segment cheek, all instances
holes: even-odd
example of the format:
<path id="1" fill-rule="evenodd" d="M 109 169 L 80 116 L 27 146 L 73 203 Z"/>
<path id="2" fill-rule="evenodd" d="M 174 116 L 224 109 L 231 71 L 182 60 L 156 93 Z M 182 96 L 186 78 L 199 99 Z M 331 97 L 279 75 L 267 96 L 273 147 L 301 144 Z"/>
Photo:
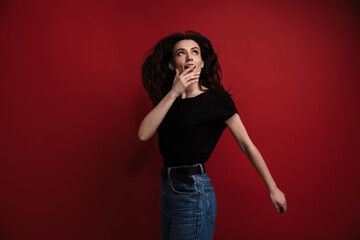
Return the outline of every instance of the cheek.
<path id="1" fill-rule="evenodd" d="M 178 59 L 177 57 L 174 61 L 175 65 L 179 66 L 177 65 L 183 65 L 184 61 L 183 59 L 178 57 Z"/>

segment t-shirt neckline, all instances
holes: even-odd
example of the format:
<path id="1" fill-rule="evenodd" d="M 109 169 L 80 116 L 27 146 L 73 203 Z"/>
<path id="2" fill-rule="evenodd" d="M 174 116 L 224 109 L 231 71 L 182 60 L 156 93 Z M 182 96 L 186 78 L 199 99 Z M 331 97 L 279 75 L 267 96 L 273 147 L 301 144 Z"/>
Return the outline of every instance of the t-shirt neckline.
<path id="1" fill-rule="evenodd" d="M 203 95 L 207 92 L 211 91 L 213 89 L 209 89 L 193 97 L 190 97 L 182 99 L 181 97 L 176 99 L 177 100 L 182 101 L 186 101 L 196 99 L 202 95 Z"/>

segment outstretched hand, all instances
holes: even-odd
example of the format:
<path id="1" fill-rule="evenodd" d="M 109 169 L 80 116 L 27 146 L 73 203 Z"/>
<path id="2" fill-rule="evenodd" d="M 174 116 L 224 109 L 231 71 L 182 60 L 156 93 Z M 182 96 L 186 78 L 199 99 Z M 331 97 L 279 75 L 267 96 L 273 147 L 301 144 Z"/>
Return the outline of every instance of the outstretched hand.
<path id="1" fill-rule="evenodd" d="M 270 199 L 276 210 L 282 214 L 286 212 L 287 208 L 287 203 L 285 197 L 285 196 L 278 188 L 274 188 L 276 189 L 270 191 Z"/>

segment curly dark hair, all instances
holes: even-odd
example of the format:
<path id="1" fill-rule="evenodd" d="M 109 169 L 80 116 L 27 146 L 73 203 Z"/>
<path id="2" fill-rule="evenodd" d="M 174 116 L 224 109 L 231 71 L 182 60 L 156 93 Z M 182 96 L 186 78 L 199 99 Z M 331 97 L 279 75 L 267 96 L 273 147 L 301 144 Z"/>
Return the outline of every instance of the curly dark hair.
<path id="1" fill-rule="evenodd" d="M 204 67 L 201 72 L 199 82 L 200 90 L 202 86 L 211 89 L 216 89 L 225 91 L 221 83 L 222 73 L 217 57 L 217 55 L 214 51 L 210 41 L 199 33 L 194 31 L 186 31 L 186 34 L 179 33 L 175 33 L 165 37 L 158 42 L 151 50 L 145 54 L 149 54 L 146 58 L 142 66 L 142 75 L 143 85 L 147 92 L 154 106 L 156 106 L 171 89 L 175 75 L 175 70 L 170 70 L 169 65 L 173 59 L 173 49 L 176 43 L 182 40 L 193 40 L 199 45 L 201 53 L 201 57 L 204 62 Z"/>

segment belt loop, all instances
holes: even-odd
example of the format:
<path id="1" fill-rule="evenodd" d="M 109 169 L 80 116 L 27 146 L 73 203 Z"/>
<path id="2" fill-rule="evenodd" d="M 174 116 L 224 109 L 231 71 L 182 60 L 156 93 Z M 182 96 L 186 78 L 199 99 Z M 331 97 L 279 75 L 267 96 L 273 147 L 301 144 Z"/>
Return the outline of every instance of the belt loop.
<path id="1" fill-rule="evenodd" d="M 204 171 L 203 167 L 201 163 L 199 163 L 201 170 L 202 173 L 201 174 L 203 177 Z"/>
<path id="2" fill-rule="evenodd" d="M 171 179 L 170 176 L 170 171 L 172 167 L 169 167 L 167 170 L 167 174 L 169 181 Z"/>

